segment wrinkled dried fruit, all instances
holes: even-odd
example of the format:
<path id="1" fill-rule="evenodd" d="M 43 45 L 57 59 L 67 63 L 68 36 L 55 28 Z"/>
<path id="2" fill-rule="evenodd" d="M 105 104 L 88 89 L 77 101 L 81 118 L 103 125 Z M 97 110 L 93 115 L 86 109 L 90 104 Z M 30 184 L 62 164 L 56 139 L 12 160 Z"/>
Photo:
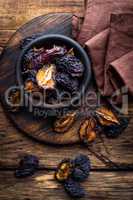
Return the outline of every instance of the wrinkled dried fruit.
<path id="1" fill-rule="evenodd" d="M 84 190 L 80 185 L 80 184 L 72 179 L 69 179 L 65 181 L 64 187 L 66 191 L 71 197 L 76 198 L 80 198 L 85 196 L 85 191 Z"/>
<path id="2" fill-rule="evenodd" d="M 120 123 L 121 124 L 117 124 L 115 123 L 110 125 L 104 126 L 103 125 L 103 130 L 105 134 L 108 138 L 116 138 L 122 133 L 125 128 L 127 128 L 128 124 L 128 119 L 123 117 L 119 119 Z"/>
<path id="3" fill-rule="evenodd" d="M 41 68 L 44 64 L 48 63 L 54 58 L 57 56 L 59 57 L 64 55 L 67 51 L 65 47 L 54 46 L 54 47 L 50 49 L 38 48 L 40 49 L 36 48 L 31 49 L 25 54 L 24 58 L 24 62 L 23 64 L 24 68 L 28 69 L 32 69 L 37 70 Z"/>
<path id="4" fill-rule="evenodd" d="M 75 120 L 76 116 L 76 112 L 71 112 L 73 113 L 69 113 L 64 116 L 61 117 L 55 121 L 54 126 L 54 131 L 59 132 L 57 133 L 61 133 L 65 132 L 71 127 Z"/>
<path id="5" fill-rule="evenodd" d="M 67 159 L 68 160 L 63 160 L 59 165 L 57 171 L 55 173 L 55 177 L 58 181 L 62 182 L 66 180 L 67 180 L 70 175 L 72 170 L 72 166 L 71 161 Z"/>
<path id="6" fill-rule="evenodd" d="M 73 164 L 74 168 L 73 166 L 72 177 L 72 178 L 77 181 L 83 181 L 89 176 L 90 170 L 91 169 L 90 162 L 89 158 L 85 155 L 79 154 L 81 155 L 79 155 L 74 159 Z"/>
<path id="7" fill-rule="evenodd" d="M 44 89 L 53 89 L 55 86 L 55 80 L 54 82 L 55 76 L 55 65 L 51 64 L 52 65 L 45 66 L 38 71 L 36 75 L 36 78 L 38 85 Z"/>
<path id="8" fill-rule="evenodd" d="M 57 57 L 56 62 L 56 66 L 58 71 L 69 73 L 72 77 L 80 77 L 82 76 L 84 71 L 84 67 L 80 60 L 73 55 L 67 54 L 65 55 L 59 59 Z"/>
<path id="9" fill-rule="evenodd" d="M 23 178 L 34 174 L 38 168 L 39 166 L 39 161 L 37 157 L 33 155 L 27 155 L 25 156 L 20 160 L 18 168 L 15 172 L 16 179 L 17 178 Z"/>
<path id="10" fill-rule="evenodd" d="M 84 121 L 83 122 L 80 127 L 79 130 L 79 134 L 81 141 L 85 142 L 83 143 L 88 143 L 93 142 L 96 138 L 96 131 L 95 133 L 96 122 L 94 118 L 90 117 L 91 118 L 87 119 Z"/>
<path id="11" fill-rule="evenodd" d="M 11 90 L 8 96 L 8 100 L 10 104 L 8 104 L 8 108 L 11 112 L 15 112 L 19 111 L 21 102 L 21 94 L 19 89 L 14 89 L 12 90 Z"/>
<path id="12" fill-rule="evenodd" d="M 99 108 L 95 111 L 97 116 L 98 116 L 99 121 L 101 125 L 111 125 L 113 123 L 119 124 L 119 121 L 116 116 L 111 110 L 112 109 L 108 109 L 107 107 L 101 107 Z"/>
<path id="13" fill-rule="evenodd" d="M 58 86 L 64 88 L 64 89 L 69 91 L 72 92 L 76 92 L 78 89 L 79 84 L 77 79 L 76 78 L 72 78 L 68 75 L 70 74 L 61 73 L 57 73 L 55 79 Z"/>
<path id="14" fill-rule="evenodd" d="M 30 79 L 29 79 L 25 81 L 25 85 L 24 89 L 25 91 L 30 93 L 33 92 L 38 92 L 39 90 L 39 88 L 37 84 Z"/>

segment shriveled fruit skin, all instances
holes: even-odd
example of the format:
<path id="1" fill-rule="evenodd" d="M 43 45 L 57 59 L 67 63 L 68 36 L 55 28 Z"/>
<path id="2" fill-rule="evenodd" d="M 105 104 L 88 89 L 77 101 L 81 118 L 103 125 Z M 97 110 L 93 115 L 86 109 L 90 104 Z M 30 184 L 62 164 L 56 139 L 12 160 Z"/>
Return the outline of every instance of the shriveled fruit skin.
<path id="1" fill-rule="evenodd" d="M 64 187 L 67 193 L 72 197 L 77 198 L 81 198 L 85 196 L 85 191 L 84 190 L 80 185 L 80 184 L 72 179 L 69 179 L 65 181 Z"/>
<path id="2" fill-rule="evenodd" d="M 75 56 L 70 54 L 67 54 L 65 55 L 59 59 L 57 57 L 56 62 L 57 70 L 60 71 L 68 73 L 73 77 L 80 77 L 82 76 L 84 71 L 84 67 L 80 60 L 76 57 Z"/>
<path id="3" fill-rule="evenodd" d="M 68 179 L 68 178 L 71 174 L 72 168 L 71 160 L 69 159 L 64 159 L 66 160 L 61 160 L 63 161 L 59 164 L 57 169 L 55 173 L 55 177 L 59 182 L 63 182 Z"/>
<path id="4" fill-rule="evenodd" d="M 119 119 L 120 123 L 121 124 L 113 124 L 106 126 L 103 127 L 103 130 L 105 134 L 108 138 L 113 138 L 111 139 L 116 138 L 123 132 L 125 128 L 127 128 L 129 122 L 127 118 L 123 117 Z"/>
<path id="5" fill-rule="evenodd" d="M 39 166 L 39 161 L 37 157 L 33 155 L 26 155 L 20 160 L 18 168 L 15 172 L 15 177 L 18 178 L 25 178 L 25 177 L 33 175 L 37 170 Z"/>
<path id="6" fill-rule="evenodd" d="M 81 124 L 79 130 L 79 136 L 81 141 L 85 143 L 89 143 L 94 142 L 94 141 L 96 138 L 96 129 L 95 131 L 96 124 L 96 120 L 94 118 L 90 117 L 89 118 L 84 120 Z"/>
<path id="7" fill-rule="evenodd" d="M 54 123 L 54 131 L 59 132 L 57 133 L 62 133 L 67 131 L 71 127 L 75 120 L 76 116 L 76 112 L 71 112 L 73 113 L 68 113 L 64 116 L 61 117 L 57 119 L 56 120 Z"/>
<path id="8" fill-rule="evenodd" d="M 69 74 L 61 73 L 62 72 L 58 73 L 57 73 L 55 77 L 56 82 L 58 86 L 64 88 L 66 90 L 67 90 L 72 93 L 73 92 L 79 91 L 78 90 L 79 83 L 78 80 L 75 78 L 71 78 Z"/>

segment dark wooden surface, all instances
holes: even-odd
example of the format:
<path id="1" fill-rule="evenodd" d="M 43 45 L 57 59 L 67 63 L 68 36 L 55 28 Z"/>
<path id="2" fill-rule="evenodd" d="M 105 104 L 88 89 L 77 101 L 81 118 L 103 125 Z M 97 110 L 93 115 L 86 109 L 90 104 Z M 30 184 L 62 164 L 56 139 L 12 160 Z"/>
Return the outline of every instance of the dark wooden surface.
<path id="1" fill-rule="evenodd" d="M 2 107 L 0 107 L 0 180 L 0 200 L 16 199 L 14 200 L 25 199 L 46 199 L 50 200 L 57 199 L 70 199 L 63 190 L 62 186 L 53 180 L 53 171 L 47 172 L 44 167 L 50 167 L 52 168 L 56 166 L 58 162 L 65 157 L 74 157 L 78 152 L 88 154 L 87 150 L 79 145 L 73 145 L 60 147 L 41 144 L 29 138 L 15 128 L 5 114 Z M 111 140 L 105 139 L 105 144 L 109 152 L 109 158 L 123 166 L 123 171 L 118 171 L 108 170 L 106 166 L 98 160 L 90 153 L 89 153 L 92 164 L 92 170 L 90 178 L 83 184 L 88 192 L 88 194 L 85 199 L 106 200 L 110 199 L 133 200 L 133 133 L 132 135 L 133 128 L 133 119 L 131 119 L 129 126 L 125 132 L 117 140 Z M 37 16 L 51 12 L 72 12 L 77 13 L 81 16 L 83 16 L 83 8 L 84 2 L 76 0 L 70 1 L 69 0 L 63 1 L 47 0 L 49 1 L 41 0 L 37 1 L 33 0 L 1 0 L 0 3 L 0 49 L 2 50 L 8 40 L 15 30 L 27 21 Z M 15 179 L 13 175 L 15 169 L 19 158 L 21 156 L 26 153 L 32 153 L 39 156 L 41 164 L 41 170 L 35 175 L 27 179 L 19 180 Z M 107 155 L 104 146 L 100 139 L 97 139 L 96 144 L 94 144 L 95 149 Z M 131 107 L 131 116 L 132 114 L 132 106 Z M 130 171 L 126 170 L 130 167 Z"/>

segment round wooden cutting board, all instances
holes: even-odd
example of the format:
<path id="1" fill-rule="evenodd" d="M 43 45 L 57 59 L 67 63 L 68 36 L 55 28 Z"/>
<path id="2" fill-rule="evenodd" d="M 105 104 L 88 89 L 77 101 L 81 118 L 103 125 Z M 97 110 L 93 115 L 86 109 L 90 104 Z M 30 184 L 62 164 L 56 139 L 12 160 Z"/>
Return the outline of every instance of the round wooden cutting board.
<path id="1" fill-rule="evenodd" d="M 72 38 L 72 15 L 67 13 L 65 14 L 59 13 L 61 14 L 50 14 L 38 17 L 30 21 L 17 30 L 8 43 L 2 54 L 0 62 L 0 88 L 1 100 L 6 111 L 6 106 L 4 106 L 4 95 L 6 90 L 11 86 L 17 84 L 16 79 L 16 62 L 20 53 L 21 53 L 20 42 L 25 38 L 38 33 L 42 33 L 46 34 L 51 33 L 56 33 L 66 35 Z M 79 142 L 79 138 L 78 133 L 79 126 L 82 120 L 81 118 L 77 119 L 72 128 L 67 132 L 59 134 L 60 133 L 55 133 L 52 129 L 52 124 L 50 119 L 37 119 L 30 113 L 25 110 L 23 110 L 17 113 L 12 113 L 7 111 L 7 114 L 17 128 L 26 134 L 42 142 L 53 144 L 70 144 Z"/>

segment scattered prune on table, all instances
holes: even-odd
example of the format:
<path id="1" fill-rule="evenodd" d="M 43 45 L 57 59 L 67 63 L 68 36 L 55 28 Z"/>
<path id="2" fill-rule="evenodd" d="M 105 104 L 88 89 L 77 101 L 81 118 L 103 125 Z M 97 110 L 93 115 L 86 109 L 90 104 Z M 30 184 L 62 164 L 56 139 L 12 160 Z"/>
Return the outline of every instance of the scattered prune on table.
<path id="1" fill-rule="evenodd" d="M 55 79 L 54 81 L 55 77 L 55 65 L 51 64 L 46 66 L 45 66 L 39 70 L 38 71 L 36 75 L 36 78 L 38 85 L 44 89 L 53 89 L 55 86 Z"/>
<path id="2" fill-rule="evenodd" d="M 62 161 L 59 165 L 55 173 L 55 177 L 59 182 L 63 182 L 63 181 L 67 180 L 71 173 L 72 169 L 72 167 L 71 160 L 67 159 L 66 159 Z"/>
<path id="3" fill-rule="evenodd" d="M 62 133 L 67 131 L 71 127 L 75 120 L 76 116 L 76 112 L 70 112 L 72 113 L 67 113 L 67 114 L 55 120 L 54 125 L 54 131 L 59 132 L 57 133 Z"/>
<path id="4" fill-rule="evenodd" d="M 95 130 L 96 124 L 96 120 L 94 118 L 90 117 L 90 118 L 83 121 L 80 126 L 79 130 L 79 134 L 80 140 L 86 144 L 91 143 L 89 142 L 94 142 L 94 141 L 96 138 L 96 128 Z"/>
<path id="5" fill-rule="evenodd" d="M 73 55 L 67 54 L 62 57 L 60 58 L 57 58 L 55 63 L 56 63 L 57 70 L 62 72 L 66 72 L 70 74 L 73 77 L 80 77 L 82 76 L 84 71 L 84 67 L 80 60 Z"/>
<path id="6" fill-rule="evenodd" d="M 21 94 L 20 90 L 16 88 L 17 89 L 13 89 L 9 92 L 8 97 L 8 105 L 7 106 L 9 111 L 14 112 L 18 112 L 20 110 L 21 102 Z"/>
<path id="7" fill-rule="evenodd" d="M 26 167 L 29 168 L 34 167 L 32 168 L 37 169 L 39 165 L 39 161 L 37 157 L 34 155 L 25 155 L 20 161 L 19 165 L 22 167 Z"/>
<path id="8" fill-rule="evenodd" d="M 128 124 L 128 119 L 127 118 L 123 118 L 123 117 L 119 120 L 120 122 L 120 124 L 116 124 L 116 123 L 110 125 L 104 126 L 103 125 L 103 130 L 105 134 L 108 138 L 113 138 L 111 139 L 116 138 L 125 130 L 123 129 L 127 128 Z"/>
<path id="9" fill-rule="evenodd" d="M 76 198 L 80 198 L 85 196 L 85 191 L 84 190 L 80 185 L 80 184 L 72 179 L 69 179 L 65 181 L 64 187 L 67 193 L 72 197 Z"/>
<path id="10" fill-rule="evenodd" d="M 74 159 L 73 164 L 74 167 L 73 168 L 72 177 L 75 179 L 73 180 L 79 181 L 83 181 L 89 176 L 91 167 L 90 165 L 90 161 L 88 157 L 85 155 L 81 154 L 79 155 Z"/>
<path id="11" fill-rule="evenodd" d="M 39 166 L 39 161 L 37 157 L 33 155 L 27 155 L 25 156 L 20 160 L 18 168 L 15 172 L 16 179 L 17 178 L 23 178 L 34 174 L 37 170 Z"/>
<path id="12" fill-rule="evenodd" d="M 79 84 L 77 79 L 75 78 L 71 78 L 70 75 L 63 73 L 57 73 L 55 77 L 55 78 L 57 85 L 71 92 L 74 92 L 78 90 L 78 88 Z"/>
<path id="13" fill-rule="evenodd" d="M 110 125 L 114 123 L 119 124 L 119 121 L 117 117 L 114 112 L 110 109 L 106 107 L 102 107 L 104 106 L 101 107 L 96 109 L 96 111 L 95 111 L 98 118 L 100 124 L 103 125 Z"/>

